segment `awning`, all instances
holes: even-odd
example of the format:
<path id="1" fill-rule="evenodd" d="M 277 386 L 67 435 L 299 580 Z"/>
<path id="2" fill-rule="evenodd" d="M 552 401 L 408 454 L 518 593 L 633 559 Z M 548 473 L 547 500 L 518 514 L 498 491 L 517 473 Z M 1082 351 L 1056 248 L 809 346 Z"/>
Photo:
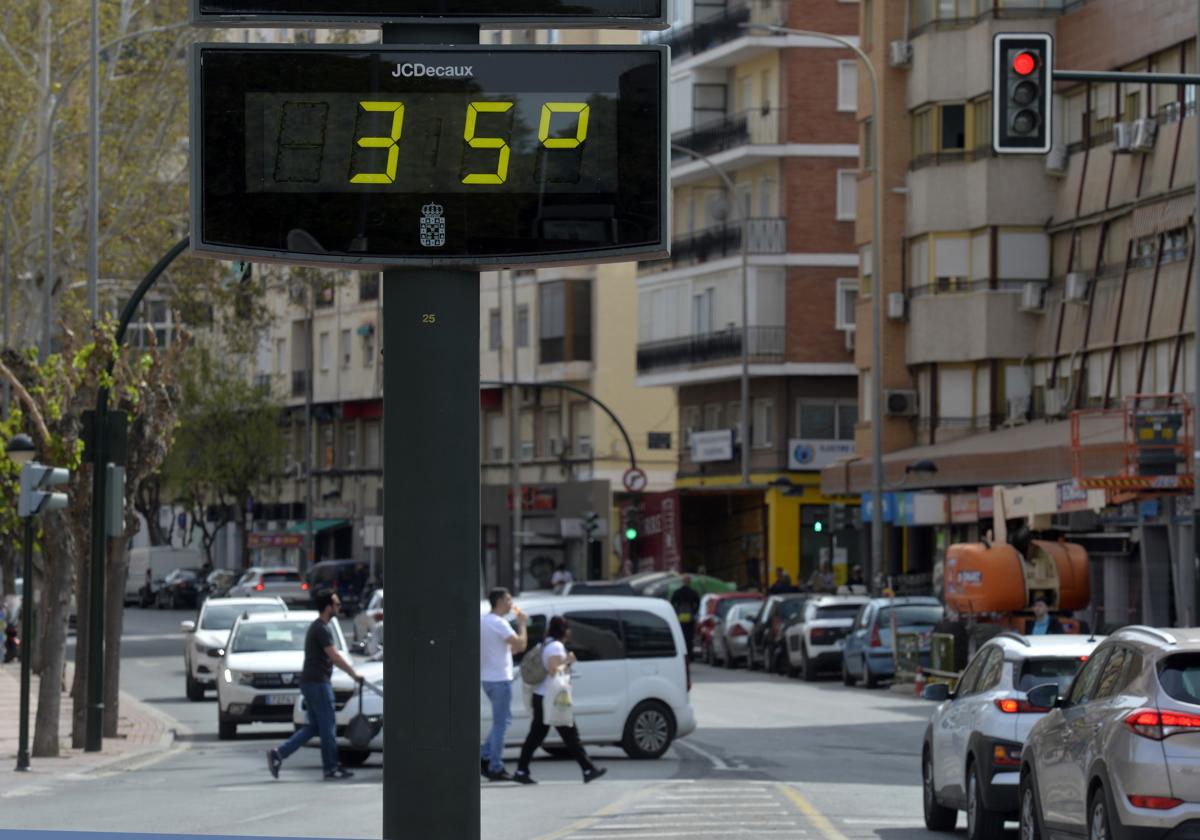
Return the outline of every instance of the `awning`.
<path id="1" fill-rule="evenodd" d="M 312 529 L 314 533 L 320 532 L 325 530 L 347 526 L 350 524 L 348 519 L 314 519 L 312 522 Z M 302 520 L 287 527 L 283 532 L 303 534 L 307 532 L 307 522 Z"/>
<path id="2" fill-rule="evenodd" d="M 1136 239 L 1188 226 L 1195 207 L 1195 197 L 1189 194 L 1140 206 L 1134 211 L 1131 224 L 1130 239 Z"/>
<path id="3" fill-rule="evenodd" d="M 889 453 L 884 456 L 884 482 L 889 488 L 909 491 L 930 488 L 958 488 L 1025 484 L 1070 479 L 1074 473 L 1070 420 L 1049 422 L 1036 422 L 965 437 L 928 446 L 921 446 Z M 1123 440 L 1123 427 L 1119 424 L 1111 424 L 1088 436 L 1085 475 L 1119 475 L 1124 467 L 1120 446 Z M 871 490 L 872 463 L 869 457 L 857 456 L 834 463 L 821 471 L 822 491 L 827 495 L 858 494 Z M 937 466 L 937 473 L 905 473 L 905 467 L 921 460 L 930 460 Z"/>

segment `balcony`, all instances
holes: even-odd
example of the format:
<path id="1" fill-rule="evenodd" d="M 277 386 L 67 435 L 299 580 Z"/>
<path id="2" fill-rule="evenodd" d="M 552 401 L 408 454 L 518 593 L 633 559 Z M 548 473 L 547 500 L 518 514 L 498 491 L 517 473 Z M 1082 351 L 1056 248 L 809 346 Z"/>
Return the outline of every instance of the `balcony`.
<path id="1" fill-rule="evenodd" d="M 909 25 L 909 38 L 915 37 L 927 31 L 968 26 L 987 19 L 1003 19 L 1060 16 L 1080 4 L 1078 0 L 914 0 Z"/>
<path id="2" fill-rule="evenodd" d="M 736 222 L 712 227 L 672 239 L 672 256 L 668 259 L 646 262 L 641 265 L 644 272 L 662 271 L 690 266 L 740 255 L 742 235 L 742 225 Z M 752 218 L 747 221 L 748 236 L 747 250 L 750 255 L 785 254 L 787 249 L 787 233 L 786 218 Z"/>
<path id="3" fill-rule="evenodd" d="M 637 369 L 640 374 L 671 368 L 688 367 L 741 360 L 743 332 L 748 333 L 750 361 L 754 363 L 779 363 L 785 359 L 785 327 L 752 327 L 747 330 L 731 327 L 723 331 L 640 344 L 637 353 Z"/>
<path id="4" fill-rule="evenodd" d="M 680 62 L 743 38 L 751 37 L 741 24 L 750 23 L 781 25 L 786 24 L 786 3 L 781 0 L 735 0 L 726 4 L 724 8 L 685 27 L 669 30 L 658 35 L 648 37 L 648 43 L 671 46 L 674 62 Z M 697 4 L 696 13 L 700 15 L 704 6 Z"/>
<path id="5" fill-rule="evenodd" d="M 674 133 L 671 139 L 672 145 L 678 145 L 704 155 L 711 155 L 749 145 L 779 145 L 782 141 L 781 131 L 784 127 L 784 110 L 767 108 L 755 109 L 705 122 L 686 130 Z M 693 161 L 691 156 L 679 151 L 672 151 L 672 165 L 676 166 Z"/>

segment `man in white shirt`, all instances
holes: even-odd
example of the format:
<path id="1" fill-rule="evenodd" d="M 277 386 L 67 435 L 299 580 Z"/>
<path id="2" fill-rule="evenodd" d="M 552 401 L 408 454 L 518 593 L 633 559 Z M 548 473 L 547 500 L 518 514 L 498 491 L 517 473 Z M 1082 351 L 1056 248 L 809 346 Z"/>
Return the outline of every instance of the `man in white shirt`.
<path id="1" fill-rule="evenodd" d="M 553 574 L 551 580 L 553 590 L 555 594 L 562 594 L 567 584 L 573 582 L 573 575 L 564 563 L 560 563 Z"/>
<path id="2" fill-rule="evenodd" d="M 514 607 L 511 593 L 503 587 L 490 590 L 488 597 L 493 610 L 480 618 L 481 685 L 492 706 L 493 723 L 487 739 L 481 746 L 481 774 L 491 781 L 503 781 L 511 778 L 503 766 L 503 753 L 506 731 L 511 722 L 512 683 L 514 676 L 513 654 L 524 652 L 528 642 L 526 614 L 518 610 L 516 632 L 504 618 Z"/>

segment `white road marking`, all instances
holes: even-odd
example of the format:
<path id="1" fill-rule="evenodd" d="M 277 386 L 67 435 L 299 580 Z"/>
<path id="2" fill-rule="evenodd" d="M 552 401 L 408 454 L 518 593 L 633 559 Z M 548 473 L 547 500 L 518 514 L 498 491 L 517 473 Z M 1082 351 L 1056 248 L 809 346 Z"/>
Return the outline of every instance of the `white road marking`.
<path id="1" fill-rule="evenodd" d="M 651 838 L 662 838 L 683 837 L 687 838 L 700 837 L 760 836 L 781 837 L 800 837 L 807 836 L 807 832 L 799 829 L 769 830 L 740 828 L 736 827 L 712 827 L 708 829 L 693 829 L 685 831 L 639 832 L 624 833 L 602 832 L 598 833 L 593 829 L 586 829 L 572 836 L 583 838 L 589 838 L 605 836 L 618 836 L 624 838 L 637 838 L 641 840 L 651 840 Z"/>
<path id="2" fill-rule="evenodd" d="M 51 791 L 50 787 L 38 785 L 29 785 L 0 793 L 0 798 L 15 798 L 42 794 Z"/>
<path id="3" fill-rule="evenodd" d="M 726 771 L 744 771 L 752 769 L 742 763 L 735 761 L 732 765 L 718 756 L 690 742 L 676 742 L 674 746 L 677 749 L 689 750 L 710 762 L 715 770 Z"/>
<path id="4" fill-rule="evenodd" d="M 294 806 L 238 820 L 239 825 L 275 818 L 300 811 L 308 807 L 307 803 Z"/>
<path id="5" fill-rule="evenodd" d="M 920 819 L 898 819 L 881 817 L 879 818 L 843 818 L 838 821 L 848 825 L 864 825 L 873 826 L 878 825 L 911 827 L 924 827 L 924 822 Z"/>

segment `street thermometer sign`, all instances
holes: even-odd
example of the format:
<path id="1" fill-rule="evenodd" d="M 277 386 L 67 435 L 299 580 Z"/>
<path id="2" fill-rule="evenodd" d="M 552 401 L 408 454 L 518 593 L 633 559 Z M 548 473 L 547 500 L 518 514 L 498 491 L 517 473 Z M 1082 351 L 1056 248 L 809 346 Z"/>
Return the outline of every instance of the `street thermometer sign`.
<path id="1" fill-rule="evenodd" d="M 666 0 L 191 0 L 193 22 L 200 25 L 233 26 L 256 26 L 268 21 L 318 23 L 328 26 L 348 26 L 366 23 L 468 23 L 504 27 L 565 27 L 663 29 L 667 27 Z"/>
<path id="2" fill-rule="evenodd" d="M 192 211 L 195 251 L 210 256 L 366 269 L 399 266 L 491 268 L 522 264 L 565 264 L 666 256 L 668 239 L 667 129 L 664 108 L 668 58 L 666 47 L 570 48 L 229 46 L 197 45 L 193 48 L 192 123 Z"/>

